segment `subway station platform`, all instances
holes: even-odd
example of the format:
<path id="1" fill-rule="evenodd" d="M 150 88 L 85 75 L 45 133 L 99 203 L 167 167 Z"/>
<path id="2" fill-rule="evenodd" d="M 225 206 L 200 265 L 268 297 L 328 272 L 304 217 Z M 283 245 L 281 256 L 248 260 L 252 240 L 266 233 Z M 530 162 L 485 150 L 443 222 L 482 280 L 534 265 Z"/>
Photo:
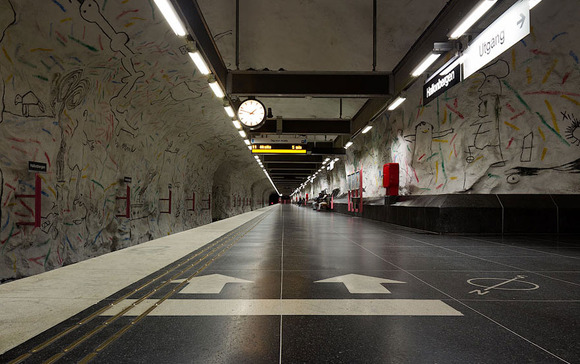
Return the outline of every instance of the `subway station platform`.
<path id="1" fill-rule="evenodd" d="M 350 216 L 289 205 L 275 205 L 0 286 L 0 363 L 82 362 L 105 363 L 566 363 L 580 362 L 580 240 L 578 236 L 443 236 Z"/>

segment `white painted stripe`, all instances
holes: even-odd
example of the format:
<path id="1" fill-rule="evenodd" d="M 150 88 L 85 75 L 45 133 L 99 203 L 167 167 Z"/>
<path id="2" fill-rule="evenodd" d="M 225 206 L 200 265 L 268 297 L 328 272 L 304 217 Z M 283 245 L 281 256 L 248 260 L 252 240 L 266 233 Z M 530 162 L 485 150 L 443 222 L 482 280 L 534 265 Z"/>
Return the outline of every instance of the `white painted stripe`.
<path id="1" fill-rule="evenodd" d="M 244 316 L 299 315 L 374 316 L 463 316 L 463 314 L 440 300 L 386 299 L 247 299 L 209 299 L 205 300 L 177 299 L 168 299 L 152 311 L 148 316 Z M 154 299 L 147 299 L 125 314 L 125 316 L 138 316 L 158 301 Z M 120 312 L 123 308 L 133 304 L 136 300 L 125 300 L 118 305 L 103 313 L 102 316 L 112 316 Z"/>

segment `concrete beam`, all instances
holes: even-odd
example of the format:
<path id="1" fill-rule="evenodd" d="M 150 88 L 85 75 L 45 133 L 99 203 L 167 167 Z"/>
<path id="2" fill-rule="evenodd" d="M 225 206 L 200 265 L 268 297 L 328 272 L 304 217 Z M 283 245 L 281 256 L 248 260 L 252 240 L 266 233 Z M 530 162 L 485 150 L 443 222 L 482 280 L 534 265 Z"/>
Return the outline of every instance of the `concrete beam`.
<path id="1" fill-rule="evenodd" d="M 390 95 L 390 74 L 385 72 L 339 72 L 335 73 L 325 72 L 297 72 L 275 71 L 229 71 L 227 88 L 228 94 L 236 96 L 303 97 L 307 96 L 322 97 L 338 97 L 363 98 L 386 97 Z"/>
<path id="2" fill-rule="evenodd" d="M 331 134 L 343 134 L 350 135 L 351 131 L 350 123 L 351 123 L 350 119 L 282 119 L 282 134 L 307 134 L 314 135 L 318 134 L 322 135 Z M 261 127 L 251 131 L 252 134 L 273 134 L 277 133 L 277 119 L 268 119 Z"/>

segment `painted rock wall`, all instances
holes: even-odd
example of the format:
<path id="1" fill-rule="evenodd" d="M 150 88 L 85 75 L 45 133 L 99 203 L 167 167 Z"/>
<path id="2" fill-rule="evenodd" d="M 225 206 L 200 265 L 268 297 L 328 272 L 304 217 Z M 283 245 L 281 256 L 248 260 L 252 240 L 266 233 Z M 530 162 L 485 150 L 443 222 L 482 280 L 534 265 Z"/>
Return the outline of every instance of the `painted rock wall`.
<path id="1" fill-rule="evenodd" d="M 31 1 L 0 0 L 0 281 L 33 274 L 210 222 L 212 215 L 208 198 L 216 184 L 226 185 L 232 193 L 240 191 L 249 197 L 253 194 L 254 208 L 263 195 L 272 189 L 260 179 L 267 182 L 224 112 L 220 101 L 213 97 L 205 78 L 199 75 L 183 48 L 184 43 L 174 35 L 152 2 L 90 0 L 80 1 Z M 35 174 L 28 172 L 28 161 L 46 163 L 49 171 L 40 174 L 42 201 L 40 227 L 24 226 L 18 223 L 34 221 L 35 199 L 17 198 L 17 194 L 35 194 Z M 251 208 L 233 210 L 219 193 L 211 206 L 223 218 Z M 246 174 L 238 173 L 235 182 L 227 170 L 216 173 L 224 161 L 247 169 Z M 125 200 L 127 184 L 130 188 L 131 218 L 116 216 L 125 214 Z M 195 212 L 191 210 L 193 193 L 197 195 Z M 169 213 L 169 195 L 173 204 Z"/>
<path id="2" fill-rule="evenodd" d="M 580 41 L 579 2 L 574 0 L 560 0 L 555 7 L 544 1 L 531 11 L 532 33 L 497 59 L 423 108 L 421 99 L 423 79 L 418 80 L 409 91 L 405 103 L 393 112 L 383 116 L 368 134 L 358 136 L 347 153 L 345 169 L 331 172 L 332 176 L 322 176 L 316 181 L 312 192 L 340 187 L 345 193 L 344 175 L 363 168 L 365 196 L 382 196 L 385 192 L 382 183 L 382 164 L 392 162 L 400 163 L 401 194 L 490 193 L 580 193 Z"/>

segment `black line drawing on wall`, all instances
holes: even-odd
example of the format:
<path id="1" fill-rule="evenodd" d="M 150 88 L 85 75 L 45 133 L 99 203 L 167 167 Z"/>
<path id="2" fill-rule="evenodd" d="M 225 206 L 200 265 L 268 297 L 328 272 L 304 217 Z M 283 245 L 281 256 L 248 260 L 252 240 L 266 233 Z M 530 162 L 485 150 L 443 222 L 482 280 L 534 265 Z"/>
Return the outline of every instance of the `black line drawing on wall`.
<path id="1" fill-rule="evenodd" d="M 414 142 L 411 166 L 415 167 L 416 163 L 422 163 L 429 159 L 432 155 L 432 143 L 433 139 L 438 139 L 455 132 L 452 128 L 437 132 L 433 132 L 434 126 L 426 121 L 422 121 L 416 125 L 414 134 L 404 136 L 405 140 L 409 142 Z"/>
<path id="2" fill-rule="evenodd" d="M 580 158 L 573 161 L 564 164 L 551 167 L 539 168 L 541 167 L 516 167 L 511 169 L 506 172 L 507 176 L 507 182 L 511 184 L 517 184 L 520 180 L 520 176 L 536 176 L 544 172 L 550 171 L 554 171 L 566 173 L 571 173 L 575 174 L 580 173 Z"/>
<path id="3" fill-rule="evenodd" d="M 533 142 L 533 133 L 531 132 L 525 136 L 523 140 L 522 149 L 520 157 L 520 161 L 523 162 L 529 162 L 532 160 Z"/>
<path id="4" fill-rule="evenodd" d="M 0 27 L 1 31 L 0 36 L 0 45 L 3 41 L 9 27 L 15 24 L 16 20 L 16 13 L 14 9 L 13 5 L 10 0 L 0 0 Z M 3 121 L 3 116 L 5 108 L 5 90 L 4 77 L 0 77 L 0 125 Z M 2 67 L 0 64 L 0 76 L 3 76 Z"/>
<path id="5" fill-rule="evenodd" d="M 33 91 L 29 91 L 22 95 L 18 93 L 15 97 L 14 102 L 15 105 L 21 105 L 22 109 L 22 116 L 29 117 L 31 109 L 40 111 L 40 113 L 45 113 L 45 106 L 34 93 Z"/>
<path id="6" fill-rule="evenodd" d="M 454 132 L 452 128 L 444 130 L 435 133 L 433 125 L 425 121 L 421 121 L 416 125 L 414 134 L 404 136 L 405 140 L 409 142 L 414 142 L 411 165 L 415 169 L 416 177 L 421 185 L 428 185 L 430 184 L 434 174 L 433 163 L 430 162 L 433 154 L 432 147 L 433 139 L 441 138 Z"/>
<path id="7" fill-rule="evenodd" d="M 168 94 L 151 102 L 150 104 L 153 105 L 160 103 L 162 103 L 168 106 L 175 105 L 184 101 L 189 100 L 193 100 L 202 97 L 204 93 L 197 91 L 193 90 L 185 81 L 178 84 L 174 87 L 169 90 Z"/>
<path id="8" fill-rule="evenodd" d="M 2 229 L 1 228 L 3 223 L 3 215 L 2 211 L 3 209 L 2 205 L 3 197 L 4 181 L 3 172 L 1 168 L 0 169 L 0 233 Z"/>
<path id="9" fill-rule="evenodd" d="M 129 104 L 128 95 L 134 88 L 137 81 L 144 76 L 144 72 L 136 71 L 133 58 L 135 54 L 127 45 L 129 38 L 128 34 L 124 32 L 117 32 L 100 11 L 99 6 L 95 0 L 78 0 L 81 5 L 79 9 L 81 17 L 86 21 L 97 25 L 101 30 L 110 40 L 109 47 L 114 52 L 118 52 L 122 55 L 121 62 L 123 68 L 129 75 L 120 79 L 123 85 L 116 95 L 111 98 L 109 102 L 118 121 L 123 121 L 129 129 L 128 131 L 123 125 L 120 129 L 135 137 L 135 132 L 138 128 L 130 125 L 127 119 L 121 120 L 117 114 L 124 114 Z"/>
<path id="10" fill-rule="evenodd" d="M 563 112 L 563 120 L 570 120 L 571 124 L 566 128 L 565 135 L 568 140 L 573 144 L 580 147 L 580 119 L 576 118 L 573 114 L 568 114 L 570 113 Z"/>
<path id="11" fill-rule="evenodd" d="M 478 89 L 479 98 L 480 102 L 478 106 L 478 119 L 469 126 L 478 128 L 473 135 L 472 144 L 468 145 L 466 163 L 473 163 L 477 158 L 473 155 L 485 152 L 486 159 L 491 161 L 490 167 L 500 167 L 505 166 L 505 161 L 502 153 L 500 129 L 499 125 L 501 110 L 500 98 L 502 95 L 502 85 L 500 80 L 508 76 L 510 71 L 507 61 L 499 60 L 478 71 L 484 76 L 484 80 Z"/>
<path id="12" fill-rule="evenodd" d="M 72 111 L 83 103 L 90 87 L 90 83 L 87 78 L 82 78 L 84 70 L 78 69 L 69 73 L 63 77 L 58 73 L 54 75 L 51 92 L 51 101 L 50 105 L 55 113 L 61 133 L 61 142 L 57 156 L 56 163 L 56 174 L 58 182 L 65 182 L 64 171 L 65 162 L 68 157 L 68 143 L 73 137 L 77 128 L 79 123 L 74 116 L 64 115 L 65 110 Z M 86 112 L 82 114 L 86 118 Z"/>

